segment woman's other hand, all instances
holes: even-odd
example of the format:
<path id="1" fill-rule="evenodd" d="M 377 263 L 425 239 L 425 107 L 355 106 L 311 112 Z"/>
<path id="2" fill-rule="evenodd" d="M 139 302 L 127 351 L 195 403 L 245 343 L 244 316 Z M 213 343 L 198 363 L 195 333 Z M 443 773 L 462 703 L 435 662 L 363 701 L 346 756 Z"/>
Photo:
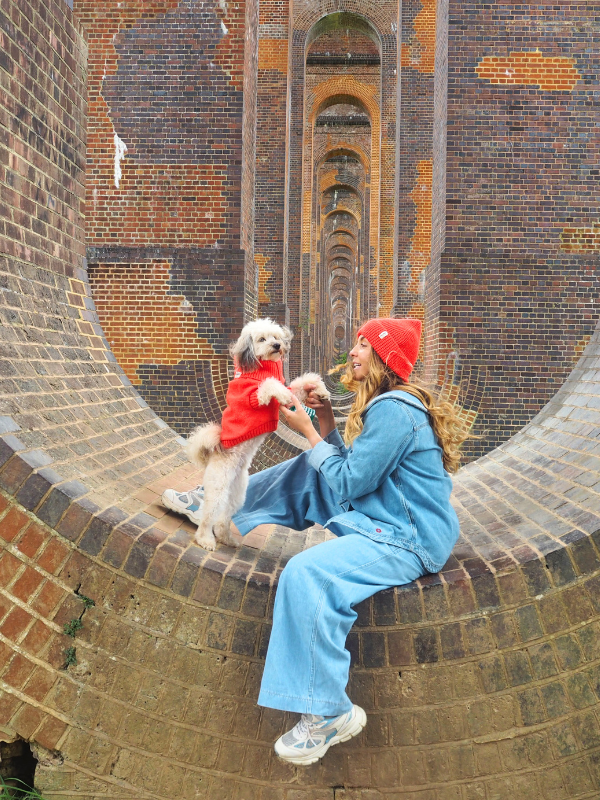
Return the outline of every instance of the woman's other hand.
<path id="1" fill-rule="evenodd" d="M 323 400 L 317 396 L 314 390 L 316 388 L 314 384 L 307 384 L 303 387 L 307 395 L 304 404 L 309 407 L 317 411 L 326 407 L 326 405 L 331 405 L 329 400 Z"/>
<path id="2" fill-rule="evenodd" d="M 307 396 L 304 402 L 305 405 L 315 410 L 322 438 L 325 438 L 335 427 L 335 421 L 332 406 L 329 399 L 322 399 L 317 396 L 314 391 L 316 387 L 314 384 L 306 384 L 304 388 L 307 393 Z"/>
<path id="3" fill-rule="evenodd" d="M 300 403 L 296 400 L 295 407 L 295 411 L 285 406 L 280 406 L 280 411 L 289 427 L 305 436 L 313 447 L 321 438 L 315 429 L 309 416 Z"/>

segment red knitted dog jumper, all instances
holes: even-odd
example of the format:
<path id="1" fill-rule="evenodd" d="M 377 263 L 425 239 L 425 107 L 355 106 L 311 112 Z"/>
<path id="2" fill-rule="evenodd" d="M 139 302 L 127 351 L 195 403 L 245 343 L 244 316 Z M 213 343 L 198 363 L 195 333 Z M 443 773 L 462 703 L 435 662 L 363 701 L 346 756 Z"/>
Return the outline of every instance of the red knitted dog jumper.
<path id="1" fill-rule="evenodd" d="M 284 385 L 282 361 L 259 361 L 260 367 L 255 371 L 243 373 L 236 366 L 235 377 L 229 384 L 226 399 L 227 406 L 222 417 L 221 445 L 226 449 L 264 433 L 275 431 L 279 420 L 279 403 L 274 397 L 268 405 L 259 405 L 257 397 L 258 386 L 267 378 L 274 377 Z"/>

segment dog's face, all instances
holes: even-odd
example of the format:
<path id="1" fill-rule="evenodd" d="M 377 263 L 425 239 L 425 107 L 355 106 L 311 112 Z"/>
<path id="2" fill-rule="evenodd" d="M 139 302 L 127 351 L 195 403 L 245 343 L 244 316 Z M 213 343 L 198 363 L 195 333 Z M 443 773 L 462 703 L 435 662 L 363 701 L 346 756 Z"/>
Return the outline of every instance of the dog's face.
<path id="1" fill-rule="evenodd" d="M 242 329 L 240 337 L 232 346 L 230 352 L 239 365 L 242 371 L 247 372 L 256 369 L 259 361 L 269 360 L 278 361 L 289 351 L 293 334 L 285 327 L 281 326 L 269 319 L 256 319 L 248 324 Z"/>

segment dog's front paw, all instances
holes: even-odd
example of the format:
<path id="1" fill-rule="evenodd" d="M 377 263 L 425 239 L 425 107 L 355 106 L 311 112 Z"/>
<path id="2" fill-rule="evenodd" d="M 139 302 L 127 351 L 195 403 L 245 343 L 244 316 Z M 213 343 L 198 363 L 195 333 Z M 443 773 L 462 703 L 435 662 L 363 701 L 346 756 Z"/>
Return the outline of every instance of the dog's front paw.
<path id="1" fill-rule="evenodd" d="M 199 526 L 194 537 L 196 544 L 208 551 L 214 551 L 216 546 L 216 540 L 211 529 L 207 529 L 202 526 Z"/>
<path id="2" fill-rule="evenodd" d="M 280 391 L 274 396 L 281 406 L 282 405 L 286 406 L 294 402 L 296 398 L 289 390 L 282 386 Z"/>
<path id="3" fill-rule="evenodd" d="M 289 388 L 302 404 L 305 401 L 308 393 L 305 387 L 312 384 L 315 388 L 312 390 L 320 400 L 330 400 L 330 393 L 326 387 L 320 375 L 316 373 L 305 373 L 297 378 L 291 383 Z"/>
<path id="4" fill-rule="evenodd" d="M 294 402 L 294 396 L 283 384 L 276 379 L 269 377 L 264 380 L 257 389 L 257 398 L 259 405 L 268 405 L 274 397 L 281 405 L 287 405 Z"/>

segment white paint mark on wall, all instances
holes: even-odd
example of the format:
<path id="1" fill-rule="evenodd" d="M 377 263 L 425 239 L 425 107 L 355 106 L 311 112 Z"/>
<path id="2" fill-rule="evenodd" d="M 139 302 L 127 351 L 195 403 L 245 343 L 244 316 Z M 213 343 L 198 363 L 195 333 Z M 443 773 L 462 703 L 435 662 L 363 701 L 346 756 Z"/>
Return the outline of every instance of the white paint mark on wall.
<path id="1" fill-rule="evenodd" d="M 127 151 L 127 146 L 115 132 L 114 137 L 115 152 L 114 165 L 114 182 L 117 189 L 119 188 L 120 182 L 122 176 L 121 163 Z"/>
<path id="2" fill-rule="evenodd" d="M 228 30 L 223 21 L 221 19 L 221 26 L 223 34 L 226 35 L 228 34 Z"/>

